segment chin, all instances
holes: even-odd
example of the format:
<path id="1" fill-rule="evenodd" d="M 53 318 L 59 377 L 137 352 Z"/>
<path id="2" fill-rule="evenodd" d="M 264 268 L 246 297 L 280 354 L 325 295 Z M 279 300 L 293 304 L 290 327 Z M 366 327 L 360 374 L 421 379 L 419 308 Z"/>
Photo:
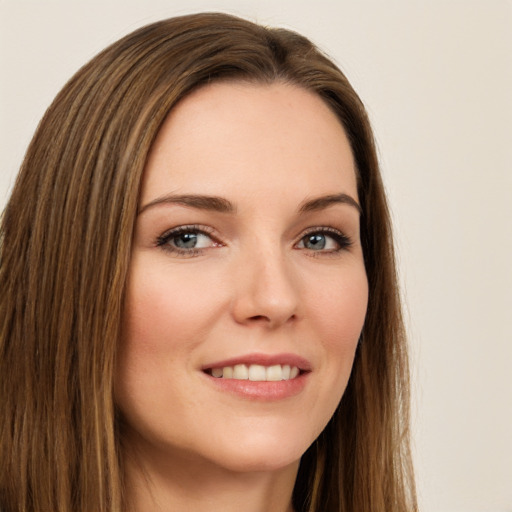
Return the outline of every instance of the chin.
<path id="1" fill-rule="evenodd" d="M 240 436 L 233 443 L 233 438 L 229 439 L 224 446 L 217 445 L 214 453 L 210 454 L 210 460 L 230 471 L 237 472 L 266 472 L 277 471 L 298 464 L 302 456 L 313 441 L 301 439 L 293 439 L 293 434 L 280 432 L 279 435 L 266 435 L 262 433 Z"/>

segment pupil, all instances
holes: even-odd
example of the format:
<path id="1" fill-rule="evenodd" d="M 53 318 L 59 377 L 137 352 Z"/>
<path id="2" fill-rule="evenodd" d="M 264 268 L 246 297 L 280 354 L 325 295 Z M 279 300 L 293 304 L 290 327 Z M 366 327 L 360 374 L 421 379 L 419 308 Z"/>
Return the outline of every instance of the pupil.
<path id="1" fill-rule="evenodd" d="M 175 245 L 180 248 L 194 248 L 197 242 L 197 234 L 195 233 L 183 233 L 181 234 L 175 238 Z"/>
<path id="2" fill-rule="evenodd" d="M 325 248 L 326 243 L 325 236 L 320 234 L 316 234 L 308 236 L 307 242 L 306 244 L 308 248 L 313 249 L 321 249 Z"/>

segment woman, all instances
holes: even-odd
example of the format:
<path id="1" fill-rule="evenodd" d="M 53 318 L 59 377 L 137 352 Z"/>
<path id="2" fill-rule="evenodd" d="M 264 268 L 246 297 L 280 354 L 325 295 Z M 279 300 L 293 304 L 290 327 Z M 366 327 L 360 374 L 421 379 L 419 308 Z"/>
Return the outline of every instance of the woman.
<path id="1" fill-rule="evenodd" d="M 67 511 L 148 510 L 403 511 L 416 509 L 408 440 L 408 371 L 388 212 L 371 132 L 363 105 L 342 73 L 305 38 L 283 29 L 267 29 L 225 14 L 198 14 L 156 23 L 134 32 L 102 52 L 72 78 L 46 113 L 29 148 L 3 218 L 0 277 L 1 299 L 1 434 L 0 505 L 2 510 Z"/>

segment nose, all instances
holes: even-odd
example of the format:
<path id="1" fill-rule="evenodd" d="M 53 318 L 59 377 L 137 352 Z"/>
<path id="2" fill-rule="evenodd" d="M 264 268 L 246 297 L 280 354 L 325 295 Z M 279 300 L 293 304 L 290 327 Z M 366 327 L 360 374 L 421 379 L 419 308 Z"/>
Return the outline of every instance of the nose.
<path id="1" fill-rule="evenodd" d="M 233 316 L 238 323 L 246 325 L 260 325 L 273 329 L 290 322 L 297 318 L 299 302 L 298 283 L 293 274 L 291 264 L 280 251 L 274 250 L 261 250 L 244 258 L 235 274 L 235 296 L 233 304 Z"/>

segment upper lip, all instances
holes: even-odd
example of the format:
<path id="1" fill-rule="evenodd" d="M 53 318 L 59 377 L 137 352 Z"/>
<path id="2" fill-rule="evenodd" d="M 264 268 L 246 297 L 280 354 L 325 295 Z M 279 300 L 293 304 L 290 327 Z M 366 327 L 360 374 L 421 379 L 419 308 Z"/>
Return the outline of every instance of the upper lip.
<path id="1" fill-rule="evenodd" d="M 255 364 L 265 366 L 282 365 L 286 365 L 298 367 L 302 371 L 312 371 L 311 363 L 306 359 L 293 353 L 272 354 L 254 353 L 217 361 L 203 365 L 201 369 L 204 370 L 215 368 L 231 367 L 240 364 L 244 364 L 248 365 Z"/>

